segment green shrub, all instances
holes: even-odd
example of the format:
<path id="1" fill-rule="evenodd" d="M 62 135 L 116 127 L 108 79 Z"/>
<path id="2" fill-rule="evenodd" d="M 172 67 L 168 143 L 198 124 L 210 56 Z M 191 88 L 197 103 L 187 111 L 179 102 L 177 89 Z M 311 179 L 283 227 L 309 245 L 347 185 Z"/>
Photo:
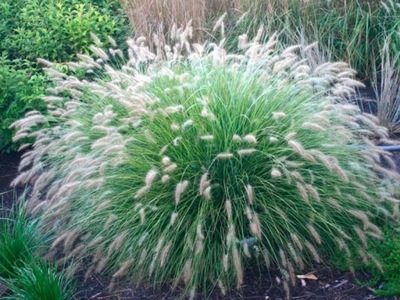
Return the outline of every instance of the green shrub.
<path id="1" fill-rule="evenodd" d="M 94 43 L 91 33 L 95 33 L 105 41 L 108 35 L 113 36 L 117 42 L 122 42 L 130 33 L 130 29 L 117 1 L 108 1 L 70 0 L 64 1 L 48 0 L 5 0 L 0 3 L 0 53 L 1 57 L 0 65 L 0 151 L 12 151 L 17 149 L 19 145 L 10 143 L 12 131 L 7 127 L 29 110 L 44 111 L 45 105 L 40 99 L 48 85 L 46 78 L 39 69 L 36 61 L 39 57 L 61 63 L 75 58 L 77 53 L 89 53 L 90 46 Z M 112 43 L 108 42 L 103 45 L 108 48 Z"/>
<path id="2" fill-rule="evenodd" d="M 0 5 L 0 19 L 5 20 L 0 26 L 0 53 L 6 54 L 9 59 L 18 59 L 23 58 L 35 63 L 38 57 L 59 62 L 67 61 L 73 59 L 77 53 L 88 53 L 89 46 L 94 43 L 89 33 L 94 33 L 105 40 L 108 35 L 112 36 L 118 41 L 122 42 L 129 35 L 130 30 L 124 17 L 114 2 L 98 1 L 94 4 L 87 0 L 50 1 L 36 0 L 4 0 Z"/>
<path id="3" fill-rule="evenodd" d="M 31 66 L 29 62 L 23 61 L 11 61 L 1 58 L 0 61 L 0 152 L 5 151 L 16 150 L 20 144 L 12 144 L 12 130 L 8 127 L 16 120 L 24 116 L 27 111 L 36 110 L 43 112 L 46 108 L 46 104 L 40 98 L 45 95 L 45 90 L 48 85 L 48 78 L 43 74 L 37 73 L 35 69 Z"/>
<path id="4" fill-rule="evenodd" d="M 197 291 L 206 293 L 217 284 L 223 293 L 234 285 L 243 285 L 243 271 L 247 266 L 260 265 L 281 270 L 286 290 L 290 281 L 294 284 L 296 272 L 310 268 L 314 262 L 326 262 L 339 250 L 345 253 L 349 264 L 360 255 L 367 263 L 373 261 L 379 269 L 380 264 L 368 250 L 367 237 L 380 238 L 382 233 L 377 225 L 398 216 L 393 204 L 400 183 L 398 173 L 380 166 L 380 158 L 393 165 L 392 159 L 368 140 L 373 137 L 388 138 L 386 129 L 377 125 L 376 117 L 362 114 L 357 107 L 344 103 L 344 98 L 360 83 L 351 78 L 354 73 L 345 63 L 328 63 L 321 65 L 311 59 L 316 56 L 313 47 L 290 47 L 282 51 L 274 50 L 275 38 L 271 37 L 265 45 L 247 41 L 243 36 L 238 54 L 231 54 L 214 44 L 190 45 L 183 39 L 171 53 L 167 47 L 156 55 L 143 46 L 142 39 L 129 41 L 129 61 L 118 70 L 104 64 L 107 79 L 89 82 L 48 70 L 56 86 L 47 100 L 50 104 L 48 116 L 34 113 L 12 125 L 18 129 L 15 139 L 26 136 L 37 137 L 33 150 L 27 153 L 21 166 L 23 172 L 14 180 L 13 185 L 30 182 L 34 187 L 30 201 L 34 213 L 41 211 L 40 218 L 58 233 L 53 249 L 63 243 L 65 255 L 77 254 L 92 260 L 88 272 L 114 271 L 110 288 L 122 277 L 158 282 L 185 283 L 185 293 L 192 295 Z M 116 54 L 114 49 L 108 54 L 100 49 L 93 49 L 104 61 Z M 88 57 L 82 56 L 81 65 L 97 65 Z M 61 92 L 71 96 L 63 99 Z M 46 201 L 38 201 L 39 194 Z"/>

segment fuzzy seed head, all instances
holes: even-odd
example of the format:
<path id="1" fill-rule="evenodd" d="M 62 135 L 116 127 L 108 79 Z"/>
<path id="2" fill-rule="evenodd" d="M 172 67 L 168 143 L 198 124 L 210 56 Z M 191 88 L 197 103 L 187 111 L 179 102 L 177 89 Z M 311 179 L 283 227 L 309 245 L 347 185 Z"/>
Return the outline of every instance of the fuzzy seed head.
<path id="1" fill-rule="evenodd" d="M 211 200 L 212 196 L 211 190 L 211 186 L 208 186 L 208 187 L 204 189 L 203 194 L 202 194 L 206 200 Z"/>
<path id="2" fill-rule="evenodd" d="M 145 222 L 145 211 L 143 207 L 139 210 L 139 213 L 140 219 L 142 226 Z"/>
<path id="3" fill-rule="evenodd" d="M 223 257 L 223 263 L 224 271 L 227 272 L 228 270 L 229 259 L 229 255 L 228 254 L 224 254 Z"/>
<path id="4" fill-rule="evenodd" d="M 162 164 L 166 166 L 169 166 L 171 164 L 171 160 L 170 157 L 166 156 L 165 155 L 162 159 Z"/>
<path id="5" fill-rule="evenodd" d="M 349 210 L 348 212 L 355 217 L 363 222 L 364 228 L 365 229 L 369 227 L 370 222 L 368 217 L 363 211 L 359 210 Z"/>
<path id="6" fill-rule="evenodd" d="M 225 203 L 225 210 L 227 214 L 229 220 L 233 219 L 232 218 L 232 205 L 230 200 L 226 200 Z"/>
<path id="7" fill-rule="evenodd" d="M 321 259 L 316 249 L 310 242 L 306 241 L 305 244 L 305 245 L 308 249 L 312 255 L 313 258 L 315 262 L 320 263 L 321 261 Z"/>
<path id="8" fill-rule="evenodd" d="M 178 166 L 176 163 L 174 163 L 168 166 L 163 170 L 164 174 L 169 174 L 173 172 Z"/>
<path id="9" fill-rule="evenodd" d="M 108 229 L 111 224 L 116 220 L 119 218 L 114 214 L 110 214 L 110 215 L 107 220 L 104 226 L 104 229 Z"/>
<path id="10" fill-rule="evenodd" d="M 243 140 L 248 143 L 257 144 L 257 137 L 256 139 L 255 135 L 251 134 L 247 134 L 249 135 L 244 136 Z"/>
<path id="11" fill-rule="evenodd" d="M 270 138 L 269 136 L 269 140 L 271 143 L 275 143 L 279 140 L 275 137 L 271 136 Z"/>
<path id="12" fill-rule="evenodd" d="M 316 188 L 315 188 L 311 185 L 310 184 L 306 184 L 305 187 L 309 194 L 318 202 L 322 201 L 320 199 L 320 198 L 319 194 Z"/>
<path id="13" fill-rule="evenodd" d="M 322 244 L 322 242 L 321 238 L 319 234 L 315 228 L 312 224 L 307 224 L 307 227 L 310 233 L 314 239 L 314 241 L 318 244 Z"/>
<path id="14" fill-rule="evenodd" d="M 166 183 L 170 180 L 170 176 L 168 175 L 163 175 L 161 179 L 161 181 L 164 185 Z"/>
<path id="15" fill-rule="evenodd" d="M 248 183 L 245 187 L 245 188 L 247 199 L 251 205 L 252 204 L 253 204 L 255 199 L 254 198 L 254 191 L 253 187 L 249 184 Z"/>
<path id="16" fill-rule="evenodd" d="M 233 141 L 236 142 L 242 142 L 242 139 L 239 135 L 235 134 L 234 134 L 232 138 Z"/>
<path id="17" fill-rule="evenodd" d="M 208 186 L 209 188 L 210 183 L 208 179 L 209 174 L 207 173 L 209 172 L 207 172 L 203 174 L 200 180 L 199 191 L 200 195 L 203 195 L 204 191 Z"/>
<path id="18" fill-rule="evenodd" d="M 264 262 L 267 268 L 270 268 L 271 264 L 271 262 L 268 251 L 267 250 L 263 250 L 262 253 L 262 257 L 263 255 Z"/>
<path id="19" fill-rule="evenodd" d="M 145 183 L 147 187 L 151 187 L 154 181 L 158 174 L 157 170 L 153 169 L 151 169 L 146 175 L 145 179 Z"/>
<path id="20" fill-rule="evenodd" d="M 276 120 L 279 119 L 286 117 L 286 114 L 283 112 L 273 112 L 272 114 L 272 118 Z"/>
<path id="21" fill-rule="evenodd" d="M 257 151 L 257 150 L 253 148 L 248 148 L 250 149 L 241 149 L 236 152 L 241 156 L 247 156 L 252 154 Z"/>
<path id="22" fill-rule="evenodd" d="M 177 123 L 172 123 L 171 126 L 170 125 L 172 131 L 178 131 L 180 129 L 179 125 L 175 124 Z"/>
<path id="23" fill-rule="evenodd" d="M 200 137 L 201 140 L 208 141 L 212 141 L 214 138 L 214 136 L 212 135 L 204 135 Z"/>
<path id="24" fill-rule="evenodd" d="M 231 153 L 221 153 L 217 155 L 217 158 L 223 160 L 232 158 L 235 156 Z"/>
<path id="25" fill-rule="evenodd" d="M 298 154 L 302 156 L 303 156 L 305 152 L 303 148 L 300 143 L 294 140 L 289 140 L 288 143 L 289 146 Z"/>
<path id="26" fill-rule="evenodd" d="M 183 271 L 183 279 L 186 285 L 189 282 L 192 276 L 192 265 L 191 267 L 192 261 L 190 259 L 185 262 L 185 263 Z"/>
<path id="27" fill-rule="evenodd" d="M 139 199 L 145 195 L 150 189 L 150 186 L 146 186 L 148 185 L 144 186 L 138 190 L 134 196 L 135 199 Z"/>
<path id="28" fill-rule="evenodd" d="M 170 226 L 173 226 L 174 225 L 177 218 L 178 214 L 177 212 L 173 212 L 171 215 L 170 222 Z"/>
<path id="29" fill-rule="evenodd" d="M 347 177 L 346 173 L 342 168 L 337 165 L 333 165 L 332 169 L 344 182 L 348 183 L 349 181 L 348 177 Z"/>
<path id="30" fill-rule="evenodd" d="M 186 120 L 182 125 L 182 129 L 185 129 L 193 125 L 193 121 L 190 119 Z"/>
<path id="31" fill-rule="evenodd" d="M 244 243 L 243 246 L 243 253 L 244 253 L 246 257 L 251 258 L 251 254 L 250 252 L 248 243 Z"/>
<path id="32" fill-rule="evenodd" d="M 307 203 L 309 203 L 309 198 L 307 190 L 304 185 L 299 182 L 297 182 L 296 185 L 299 192 L 303 200 Z"/>
<path id="33" fill-rule="evenodd" d="M 273 167 L 271 171 L 271 176 L 274 178 L 278 178 L 282 176 L 282 173 L 277 168 Z"/>
<path id="34" fill-rule="evenodd" d="M 112 278 L 118 278 L 126 276 L 130 267 L 133 265 L 134 260 L 133 259 L 129 259 L 122 263 L 122 264 L 117 272 L 112 275 Z"/>
<path id="35" fill-rule="evenodd" d="M 165 265 L 170 249 L 172 245 L 172 244 L 171 240 L 166 246 L 165 245 L 161 252 L 160 263 L 161 267 L 163 267 Z"/>
<path id="36" fill-rule="evenodd" d="M 294 233 L 289 234 L 291 235 L 291 238 L 293 242 L 301 252 L 303 249 L 303 245 L 300 240 L 298 236 Z"/>
<path id="37" fill-rule="evenodd" d="M 240 258 L 239 253 L 236 247 L 232 247 L 232 257 L 236 274 L 236 281 L 237 287 L 240 287 L 242 285 L 243 281 L 243 272 L 242 263 Z"/>
<path id="38" fill-rule="evenodd" d="M 367 237 L 365 233 L 362 229 L 357 226 L 355 226 L 353 227 L 359 238 L 362 243 L 364 248 L 367 248 L 368 246 L 368 242 Z"/>
<path id="39" fill-rule="evenodd" d="M 189 182 L 188 180 L 184 180 L 186 181 L 179 182 L 176 187 L 175 192 L 175 201 L 176 205 L 178 205 L 181 199 L 181 197 L 187 188 L 189 184 Z"/>

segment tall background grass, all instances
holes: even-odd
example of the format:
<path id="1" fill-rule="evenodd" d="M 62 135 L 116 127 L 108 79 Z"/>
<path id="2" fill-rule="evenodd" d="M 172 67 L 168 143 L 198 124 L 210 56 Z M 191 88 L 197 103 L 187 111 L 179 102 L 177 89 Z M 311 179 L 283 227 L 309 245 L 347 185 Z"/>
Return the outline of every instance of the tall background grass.
<path id="1" fill-rule="evenodd" d="M 364 79 L 372 77 L 376 61 L 380 64 L 379 52 L 387 35 L 391 38 L 391 53 L 396 53 L 400 46 L 400 39 L 398 35 L 400 20 L 400 7 L 393 1 L 369 1 L 347 0 L 332 1 L 272 0 L 250 1 L 243 0 L 193 1 L 176 0 L 172 1 L 156 0 L 144 0 L 138 1 L 120 0 L 135 28 L 138 35 L 143 35 L 152 40 L 152 32 L 156 33 L 169 43 L 171 39 L 169 33 L 174 24 L 179 27 L 192 20 L 194 40 L 201 38 L 212 38 L 217 36 L 213 31 L 214 21 L 225 12 L 230 16 L 225 21 L 226 43 L 230 45 L 230 50 L 235 50 L 238 38 L 238 32 L 246 32 L 250 36 L 255 36 L 261 25 L 268 34 L 279 32 L 281 42 L 285 44 L 311 43 L 318 41 L 321 49 L 330 53 L 329 59 L 346 61 L 359 72 L 359 78 Z M 397 62 L 397 71 L 400 66 Z"/>

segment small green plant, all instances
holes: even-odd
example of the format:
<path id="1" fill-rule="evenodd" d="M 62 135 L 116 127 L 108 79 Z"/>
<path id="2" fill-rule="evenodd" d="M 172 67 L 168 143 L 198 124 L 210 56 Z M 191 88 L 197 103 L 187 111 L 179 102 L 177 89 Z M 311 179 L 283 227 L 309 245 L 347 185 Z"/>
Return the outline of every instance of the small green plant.
<path id="1" fill-rule="evenodd" d="M 5 280 L 4 283 L 13 294 L 4 298 L 4 299 L 15 300 L 71 300 L 73 291 L 70 286 L 70 281 L 61 274 L 56 272 L 54 268 L 42 262 L 38 264 L 28 264 L 17 269 L 17 273 L 15 278 Z"/>
<path id="2" fill-rule="evenodd" d="M 43 245 L 43 241 L 38 234 L 38 226 L 37 221 L 27 222 L 26 217 L 22 210 L 6 218 L 2 218 L 0 221 L 0 279 L 12 279 L 17 277 L 19 268 L 31 263 L 34 261 L 34 253 L 38 251 Z"/>
<path id="3" fill-rule="evenodd" d="M 380 241 L 370 239 L 370 250 L 381 263 L 383 269 L 378 269 L 376 266 L 371 264 L 363 265 L 360 257 L 357 263 L 355 265 L 357 271 L 362 270 L 370 274 L 371 279 L 366 282 L 362 281 L 358 282 L 362 285 L 371 286 L 375 287 L 375 294 L 381 296 L 400 296 L 400 277 L 399 273 L 400 263 L 400 240 L 397 232 L 395 228 L 384 225 L 383 227 L 383 235 Z M 332 262 L 335 265 L 343 269 L 348 269 L 349 265 L 344 256 L 343 253 L 337 253 L 337 255 Z"/>
<path id="4" fill-rule="evenodd" d="M 382 286 L 374 292 L 381 296 L 400 296 L 400 277 L 399 273 L 400 265 L 400 239 L 397 232 L 392 228 L 386 226 L 384 229 L 384 239 L 380 242 L 371 242 L 371 250 L 382 263 L 382 265 L 384 272 L 382 273 L 374 266 L 370 266 L 366 269 L 371 272 L 373 276 L 373 280 L 378 284 Z"/>
<path id="5" fill-rule="evenodd" d="M 40 258 L 47 243 L 49 235 L 40 230 L 40 226 L 38 220 L 29 220 L 24 210 L 21 205 L 11 211 L 12 213 L 0 219 L 0 283 L 7 288 L 6 295 L 2 295 L 2 299 L 47 300 L 69 300 L 72 295 L 71 280 L 61 272 L 57 272 L 56 268 L 45 262 Z"/>
<path id="6" fill-rule="evenodd" d="M 185 283 L 185 293 L 193 297 L 197 291 L 205 295 L 217 284 L 224 294 L 226 289 L 243 285 L 243 272 L 247 266 L 258 265 L 280 270 L 289 294 L 289 283 L 296 284 L 296 272 L 311 267 L 314 263 L 328 262 L 339 248 L 351 266 L 354 257 L 362 257 L 365 264 L 372 262 L 380 269 L 380 263 L 368 250 L 368 237 L 381 238 L 382 232 L 378 225 L 397 217 L 396 196 L 399 186 L 399 175 L 393 170 L 380 167 L 381 158 L 393 167 L 392 158 L 372 144 L 370 138 L 388 139 L 387 129 L 378 125 L 376 117 L 361 113 L 358 107 L 346 103 L 344 98 L 362 84 L 353 79 L 354 72 L 343 62 L 320 64 L 312 59 L 316 54 L 314 46 L 292 46 L 279 51 L 274 48 L 276 36 L 272 36 L 264 43 L 242 36 L 237 52 L 233 54 L 215 44 L 189 44 L 186 39 L 187 26 L 174 48 L 164 47 L 153 53 L 144 46 L 142 38 L 129 41 L 129 60 L 119 70 L 104 64 L 105 80 L 85 81 L 49 68 L 48 72 L 55 84 L 52 95 L 47 96 L 49 115 L 33 113 L 11 125 L 18 130 L 14 138 L 35 137 L 33 149 L 26 154 L 20 167 L 22 172 L 12 184 L 31 183 L 34 187 L 29 201 L 32 213 L 38 213 L 41 220 L 58 233 L 52 248 L 62 247 L 67 259 L 75 254 L 92 262 L 86 273 L 113 271 L 110 289 L 122 277 L 156 282 L 167 281 L 175 285 Z M 77 68 L 83 66 L 100 69 L 98 63 L 88 56 L 80 56 L 81 62 L 68 64 Z M 91 48 L 104 62 L 121 53 L 114 49 L 107 52 L 99 48 Z"/>

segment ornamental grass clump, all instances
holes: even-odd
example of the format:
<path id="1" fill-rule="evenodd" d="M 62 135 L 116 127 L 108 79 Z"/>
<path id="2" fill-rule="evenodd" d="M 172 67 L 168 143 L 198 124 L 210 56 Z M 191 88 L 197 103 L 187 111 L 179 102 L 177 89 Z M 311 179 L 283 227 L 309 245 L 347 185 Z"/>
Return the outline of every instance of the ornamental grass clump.
<path id="1" fill-rule="evenodd" d="M 221 44 L 189 44 L 184 40 L 187 28 L 182 31 L 182 38 L 172 47 L 165 47 L 153 53 L 145 47 L 143 38 L 129 40 L 128 60 L 117 69 L 107 62 L 111 58 L 122 54 L 116 49 L 104 50 L 93 47 L 97 60 L 81 54 L 79 62 L 69 63 L 70 71 L 83 68 L 104 74 L 103 80 L 87 81 L 52 69 L 51 62 L 43 61 L 55 84 L 46 98 L 49 115 L 31 112 L 12 126 L 19 130 L 14 138 L 34 137 L 32 149 L 25 154 L 20 166 L 21 172 L 13 184 L 30 184 L 32 188 L 28 209 L 58 234 L 51 249 L 64 252 L 65 263 L 72 257 L 80 257 L 92 261 L 85 274 L 108 271 L 112 274 L 110 289 L 122 278 L 185 285 L 184 294 L 193 296 L 198 292 L 207 293 L 216 285 L 224 294 L 229 288 L 242 286 L 245 269 L 256 264 L 280 271 L 287 291 L 296 281 L 295 273 L 307 270 L 314 263 L 328 262 L 331 255 L 340 250 L 350 262 L 360 259 L 380 265 L 368 251 L 368 239 L 381 237 L 380 222 L 398 218 L 397 176 L 391 156 L 374 146 L 372 139 L 388 139 L 387 130 L 379 125 L 375 117 L 361 113 L 358 108 L 343 101 L 360 83 L 353 79 L 354 72 L 343 62 L 317 64 L 309 58 L 316 56 L 314 47 L 291 46 L 281 51 L 274 50 L 275 35 L 264 44 L 241 35 L 238 54 L 227 53 Z M 382 159 L 390 168 L 380 167 Z"/>

